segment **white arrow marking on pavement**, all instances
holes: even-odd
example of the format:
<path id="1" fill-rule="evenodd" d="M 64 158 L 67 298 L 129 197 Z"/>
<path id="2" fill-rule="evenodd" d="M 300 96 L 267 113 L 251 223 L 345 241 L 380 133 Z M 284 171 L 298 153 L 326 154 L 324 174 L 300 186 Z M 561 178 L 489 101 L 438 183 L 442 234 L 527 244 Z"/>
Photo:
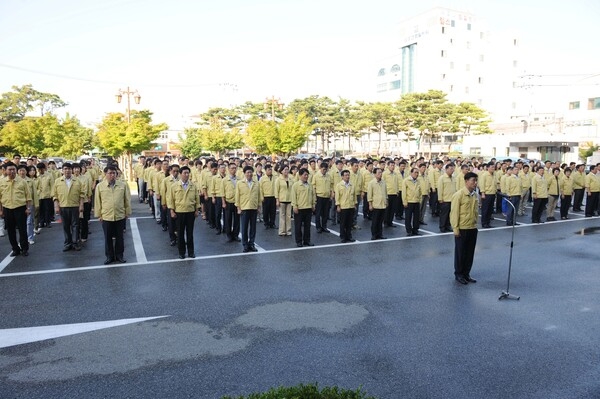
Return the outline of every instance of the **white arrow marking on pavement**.
<path id="1" fill-rule="evenodd" d="M 142 322 L 155 319 L 170 317 L 166 315 L 164 316 L 126 319 L 81 323 L 57 325 L 33 327 L 6 329 L 0 330 L 0 348 L 35 342 L 82 333 L 124 325 Z"/>

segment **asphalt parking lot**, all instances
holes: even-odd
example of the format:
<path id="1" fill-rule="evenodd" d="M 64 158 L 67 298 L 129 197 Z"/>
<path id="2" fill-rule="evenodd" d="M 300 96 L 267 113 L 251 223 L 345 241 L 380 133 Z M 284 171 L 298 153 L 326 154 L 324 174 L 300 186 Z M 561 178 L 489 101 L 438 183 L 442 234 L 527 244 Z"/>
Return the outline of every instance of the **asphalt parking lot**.
<path id="1" fill-rule="evenodd" d="M 340 244 L 334 225 L 330 234 L 311 234 L 316 247 L 297 248 L 292 237 L 279 237 L 276 230 L 257 229 L 258 252 L 243 254 L 240 243 L 228 243 L 199 219 L 195 226 L 197 258 L 181 260 L 143 204 L 137 204 L 126 229 L 126 264 L 104 266 L 103 237 L 97 222 L 91 221 L 92 235 L 81 252 L 62 252 L 62 234 L 59 223 L 43 230 L 30 250 L 30 256 L 11 258 L 7 237 L 0 238 L 0 393 L 6 398 L 113 397 L 190 397 L 209 398 L 245 394 L 274 386 L 313 382 L 350 388 L 361 386 L 370 394 L 382 398 L 583 398 L 600 397 L 600 365 L 598 289 L 600 280 L 597 244 L 600 220 L 573 213 L 568 220 L 535 225 L 521 216 L 515 234 L 511 292 L 522 297 L 518 302 L 497 300 L 506 283 L 511 229 L 498 219 L 496 229 L 480 230 L 472 274 L 479 282 L 462 287 L 453 281 L 453 234 L 438 234 L 437 220 L 427 218 L 420 237 L 407 237 L 402 225 L 384 230 L 387 240 L 371 241 L 368 221 L 359 220 L 360 230 L 355 230 L 356 243 Z"/>

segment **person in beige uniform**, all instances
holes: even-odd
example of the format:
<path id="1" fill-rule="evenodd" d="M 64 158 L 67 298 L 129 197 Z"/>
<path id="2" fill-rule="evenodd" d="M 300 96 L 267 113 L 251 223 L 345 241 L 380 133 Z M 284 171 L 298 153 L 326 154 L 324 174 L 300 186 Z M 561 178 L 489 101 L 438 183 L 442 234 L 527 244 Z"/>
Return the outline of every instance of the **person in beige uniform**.
<path id="1" fill-rule="evenodd" d="M 279 236 L 291 236 L 291 189 L 294 182 L 289 177 L 289 165 L 283 165 L 280 171 L 280 175 L 275 182 L 275 193 L 276 205 L 279 209 Z"/>
<path id="2" fill-rule="evenodd" d="M 167 205 L 170 210 L 172 218 L 176 220 L 178 241 L 179 258 L 184 260 L 186 253 L 186 247 L 188 257 L 195 258 L 195 251 L 193 230 L 195 220 L 198 216 L 200 207 L 199 198 L 199 190 L 196 184 L 190 180 L 190 168 L 185 166 L 180 169 L 180 181 L 172 184 L 169 195 L 167 199 Z"/>
<path id="3" fill-rule="evenodd" d="M 402 202 L 405 209 L 405 227 L 408 236 L 412 236 L 419 235 L 420 205 L 422 199 L 421 190 L 421 183 L 419 180 L 419 169 L 413 167 L 410 171 L 410 175 L 403 180 L 402 189 Z"/>
<path id="4" fill-rule="evenodd" d="M 343 170 L 341 174 L 343 180 L 335 186 L 335 198 L 337 211 L 340 216 L 340 238 L 342 243 L 353 242 L 356 240 L 352 238 L 352 230 L 355 207 L 357 200 L 356 189 L 355 185 L 350 182 L 350 170 Z"/>
<path id="5" fill-rule="evenodd" d="M 117 168 L 113 165 L 109 165 L 104 169 L 105 179 L 96 186 L 94 197 L 94 213 L 102 225 L 104 235 L 105 247 L 105 254 L 106 258 L 103 264 L 109 264 L 115 261 L 121 263 L 125 263 L 124 254 L 124 232 L 126 224 L 126 220 L 131 214 L 131 205 L 130 201 L 131 197 L 129 187 L 126 182 L 117 179 Z"/>
<path id="6" fill-rule="evenodd" d="M 62 165 L 63 176 L 57 179 L 54 184 L 53 195 L 55 210 L 55 214 L 60 214 L 63 226 L 64 240 L 63 253 L 72 249 L 77 251 L 81 250 L 79 232 L 79 214 L 83 212 L 84 208 L 85 191 L 80 181 L 73 176 L 72 171 L 72 164 L 67 162 Z"/>
<path id="7" fill-rule="evenodd" d="M 564 171 L 564 176 L 560 180 L 560 187 L 559 185 L 561 199 L 560 212 L 561 220 L 569 219 L 568 215 L 568 211 L 571 205 L 571 198 L 572 198 L 574 182 L 572 178 L 572 172 L 571 168 L 566 167 Z"/>
<path id="8" fill-rule="evenodd" d="M 4 164 L 7 176 L 0 181 L 0 218 L 4 220 L 12 250 L 10 256 L 14 257 L 19 255 L 28 256 L 29 244 L 27 234 L 26 220 L 30 212 L 30 207 L 32 203 L 32 196 L 26 181 L 17 176 L 17 166 L 11 162 Z M 19 232 L 19 241 L 17 241 L 16 235 L 17 229 Z"/>
<path id="9" fill-rule="evenodd" d="M 388 200 L 387 190 L 385 182 L 382 178 L 383 170 L 380 168 L 374 168 L 373 171 L 374 178 L 369 183 L 367 187 L 367 194 L 368 204 L 371 215 L 371 240 L 386 239 L 383 235 L 383 229 L 384 217 L 387 207 L 387 198 Z"/>
<path id="10" fill-rule="evenodd" d="M 309 246 L 314 246 L 310 239 L 311 217 L 316 208 L 316 195 L 312 184 L 308 184 L 309 174 L 307 168 L 301 168 L 298 173 L 300 180 L 293 184 L 291 191 L 291 204 L 294 213 L 295 235 L 296 243 L 298 247 Z"/>
<path id="11" fill-rule="evenodd" d="M 531 188 L 534 201 L 532 212 L 532 223 L 544 223 L 541 218 L 542 215 L 548 201 L 548 183 L 544 176 L 545 171 L 543 167 L 538 167 L 535 174 L 532 178 L 532 184 Z"/>
<path id="12" fill-rule="evenodd" d="M 470 276 L 473 263 L 478 231 L 477 229 L 478 207 L 478 201 L 475 189 L 477 186 L 477 175 L 471 171 L 464 175 L 465 187 L 455 193 L 452 197 L 451 204 L 450 219 L 454 235 L 455 243 L 454 270 L 455 280 L 461 284 L 475 283 L 477 281 Z"/>

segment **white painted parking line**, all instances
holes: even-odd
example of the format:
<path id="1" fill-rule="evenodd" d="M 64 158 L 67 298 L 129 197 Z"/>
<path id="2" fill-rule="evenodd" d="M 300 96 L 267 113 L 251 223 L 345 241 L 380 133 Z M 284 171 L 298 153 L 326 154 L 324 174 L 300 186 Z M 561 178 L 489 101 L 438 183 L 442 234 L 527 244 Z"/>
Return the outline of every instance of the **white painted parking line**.
<path id="1" fill-rule="evenodd" d="M 144 250 L 141 237 L 137 223 L 137 219 L 130 219 L 130 224 L 135 253 L 136 253 L 136 259 L 138 263 L 146 263 L 147 259 Z"/>
<path id="2" fill-rule="evenodd" d="M 329 227 L 327 227 L 327 228 L 331 234 L 332 234 L 338 237 L 340 236 L 340 233 L 334 230 L 333 230 Z M 316 224 L 313 222 L 311 222 L 311 225 L 315 227 L 316 227 Z M 326 232 L 325 234 L 327 234 Z"/>
<path id="3" fill-rule="evenodd" d="M 2 272 L 12 261 L 15 257 L 10 257 L 12 256 L 8 255 L 0 262 L 0 272 Z"/>

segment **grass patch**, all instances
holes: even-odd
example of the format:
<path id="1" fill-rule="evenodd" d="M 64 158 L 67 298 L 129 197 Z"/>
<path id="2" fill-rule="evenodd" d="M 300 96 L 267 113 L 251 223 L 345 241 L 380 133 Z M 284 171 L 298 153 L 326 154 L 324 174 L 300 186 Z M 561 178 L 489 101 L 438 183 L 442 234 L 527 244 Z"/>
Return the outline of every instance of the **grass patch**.
<path id="1" fill-rule="evenodd" d="M 227 396 L 222 397 L 222 399 L 376 399 L 375 397 L 369 396 L 363 391 L 361 387 L 355 390 L 348 390 L 339 388 L 336 386 L 319 389 L 318 384 L 309 384 L 307 385 L 302 384 L 292 387 L 284 387 L 272 388 L 268 391 L 263 393 L 252 393 L 246 396 L 233 397 Z"/>

